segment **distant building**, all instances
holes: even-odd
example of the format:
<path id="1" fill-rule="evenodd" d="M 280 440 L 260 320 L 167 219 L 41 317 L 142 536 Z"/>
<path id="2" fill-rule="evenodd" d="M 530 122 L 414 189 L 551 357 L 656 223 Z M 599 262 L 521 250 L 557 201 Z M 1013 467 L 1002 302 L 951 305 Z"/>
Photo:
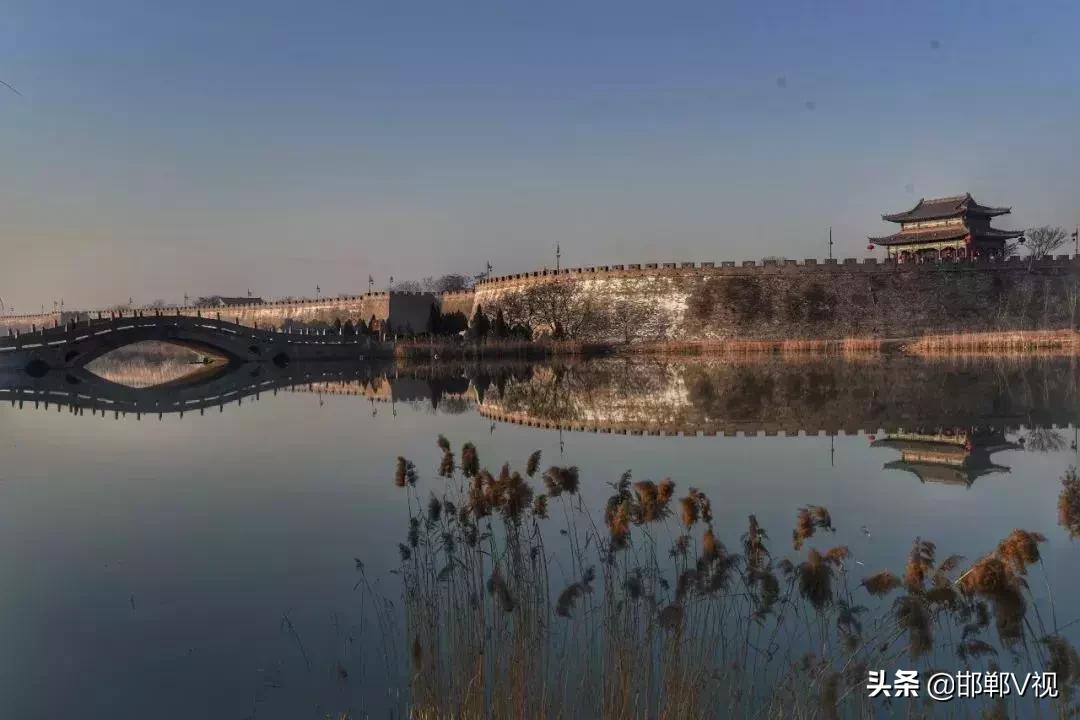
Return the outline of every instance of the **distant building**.
<path id="1" fill-rule="evenodd" d="M 868 238 L 872 244 L 885 247 L 888 255 L 902 261 L 957 259 L 980 257 L 999 257 L 1004 256 L 1007 242 L 1022 237 L 1022 231 L 999 230 L 990 226 L 991 218 L 1011 213 L 1011 208 L 982 206 L 968 192 L 965 195 L 921 200 L 909 211 L 882 216 L 883 220 L 901 225 L 900 231 L 890 236 Z"/>
<path id="2" fill-rule="evenodd" d="M 259 297 L 230 297 L 213 295 L 215 296 L 201 297 L 194 303 L 198 307 L 229 307 L 256 304 L 263 304 L 264 300 Z"/>

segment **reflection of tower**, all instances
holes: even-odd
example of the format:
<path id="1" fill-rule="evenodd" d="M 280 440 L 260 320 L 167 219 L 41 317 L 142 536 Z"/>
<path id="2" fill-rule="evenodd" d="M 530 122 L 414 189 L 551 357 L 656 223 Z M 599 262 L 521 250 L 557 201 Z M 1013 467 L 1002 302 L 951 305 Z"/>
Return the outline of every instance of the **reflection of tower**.
<path id="1" fill-rule="evenodd" d="M 559 439 L 560 457 L 564 456 L 564 448 L 563 431 L 561 427 L 559 429 Z"/>
<path id="2" fill-rule="evenodd" d="M 887 447 L 900 451 L 901 459 L 885 463 L 884 468 L 903 470 L 913 473 L 924 483 L 929 482 L 970 486 L 981 476 L 996 473 L 1007 473 L 1011 468 L 993 463 L 991 457 L 993 453 L 1005 450 L 1019 449 L 1020 445 L 1007 441 L 1002 430 L 986 427 L 966 428 L 918 429 L 893 433 L 873 442 L 873 447 Z"/>
<path id="3" fill-rule="evenodd" d="M 835 468 L 835 436 L 830 434 L 830 466 Z"/>

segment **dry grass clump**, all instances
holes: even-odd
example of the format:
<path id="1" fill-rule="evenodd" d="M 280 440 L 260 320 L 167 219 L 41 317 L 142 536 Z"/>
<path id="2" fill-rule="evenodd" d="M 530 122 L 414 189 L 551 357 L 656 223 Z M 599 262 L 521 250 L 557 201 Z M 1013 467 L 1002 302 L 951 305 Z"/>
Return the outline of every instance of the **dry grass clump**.
<path id="1" fill-rule="evenodd" d="M 961 558 L 952 555 L 938 563 L 935 544 L 917 537 L 902 576 L 886 570 L 863 578 L 860 584 L 872 598 L 902 592 L 875 612 L 858 603 L 847 574 L 854 552 L 844 544 L 774 561 L 766 532 L 753 514 L 732 552 L 720 541 L 725 529 L 715 524 L 709 497 L 693 487 L 677 503 L 674 482 L 632 481 L 629 471 L 614 482 L 599 524 L 578 496 L 582 480 L 576 467 L 551 467 L 541 475 L 545 493 L 535 493 L 527 478 L 540 467 L 534 452 L 523 475 L 504 464 L 496 476 L 481 467 L 453 469 L 442 494 L 419 495 L 411 463 L 401 458 L 394 482 L 405 489 L 410 507 L 407 542 L 400 544 L 406 638 L 412 639 L 401 665 L 410 666 L 409 718 L 594 717 L 628 720 L 644 717 L 871 717 L 876 710 L 864 693 L 867 668 L 895 668 L 897 654 L 906 653 L 915 668 L 942 667 L 935 635 L 963 662 L 984 662 L 1000 653 L 987 632 L 993 619 L 1003 648 L 1014 648 L 1023 639 L 1034 669 L 1053 668 L 1069 685 L 1080 679 L 1080 657 L 1058 633 L 1039 632 L 1040 643 L 1026 643 L 1042 622 L 1030 614 L 1026 576 L 1039 564 L 1041 535 L 1017 529 L 955 581 Z M 798 511 L 795 528 L 796 546 L 834 525 L 827 509 L 809 504 Z M 562 518 L 557 547 L 547 545 L 545 529 Z M 439 441 L 442 454 L 452 453 L 448 442 Z M 659 550 L 671 542 L 669 557 Z"/>
<path id="2" fill-rule="evenodd" d="M 908 351 L 916 354 L 927 355 L 980 352 L 1011 352 L 1020 353 L 1047 350 L 1075 350 L 1080 344 L 1080 333 L 1070 330 L 1028 330 L 1024 331 L 958 333 L 923 336 L 904 348 Z"/>

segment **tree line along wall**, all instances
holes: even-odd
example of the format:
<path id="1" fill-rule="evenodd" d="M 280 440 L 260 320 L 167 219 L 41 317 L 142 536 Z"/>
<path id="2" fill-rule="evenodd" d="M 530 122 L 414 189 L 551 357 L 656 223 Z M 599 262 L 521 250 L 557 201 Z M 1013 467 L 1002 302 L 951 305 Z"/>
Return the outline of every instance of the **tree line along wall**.
<path id="1" fill-rule="evenodd" d="M 1030 263 L 1025 260 L 916 264 L 863 260 L 703 264 L 623 265 L 538 272 L 494 278 L 477 284 L 474 301 L 490 316 L 501 309 L 508 323 L 525 322 L 541 334 L 560 329 L 564 336 L 587 341 L 704 341 L 728 339 L 839 339 L 847 337 L 903 338 L 931 333 L 1075 328 L 1080 317 L 1080 257 L 1059 256 Z"/>

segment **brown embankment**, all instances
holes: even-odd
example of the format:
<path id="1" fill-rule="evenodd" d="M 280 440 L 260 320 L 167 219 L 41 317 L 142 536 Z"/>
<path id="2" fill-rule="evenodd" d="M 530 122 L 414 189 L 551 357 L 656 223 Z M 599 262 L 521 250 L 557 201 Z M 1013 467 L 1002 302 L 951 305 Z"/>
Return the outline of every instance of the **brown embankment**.
<path id="1" fill-rule="evenodd" d="M 568 340 L 564 341 L 545 339 L 535 341 L 490 339 L 479 342 L 433 339 L 401 339 L 396 342 L 393 355 L 399 359 L 430 359 L 434 357 L 441 359 L 494 359 L 498 358 L 539 359 L 556 356 L 595 356 L 611 353 L 612 346 L 602 343 L 586 343 Z"/>

